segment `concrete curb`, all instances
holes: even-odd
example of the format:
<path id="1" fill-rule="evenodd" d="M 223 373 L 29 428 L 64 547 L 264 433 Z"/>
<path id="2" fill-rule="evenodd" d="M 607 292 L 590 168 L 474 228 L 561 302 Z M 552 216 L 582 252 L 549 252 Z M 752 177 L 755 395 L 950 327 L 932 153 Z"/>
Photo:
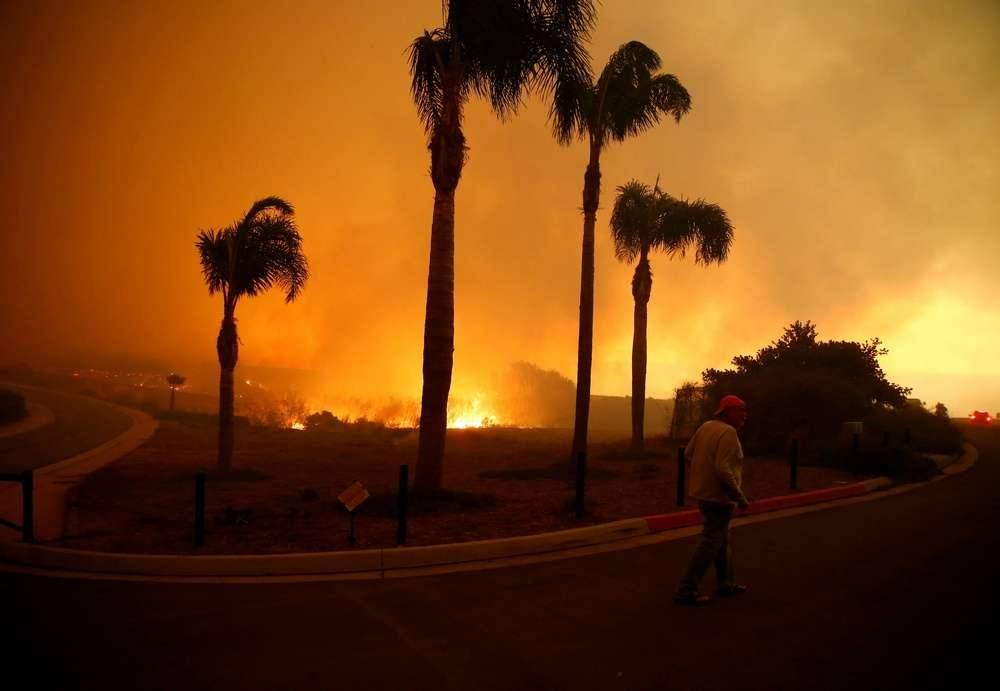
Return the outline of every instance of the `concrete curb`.
<path id="1" fill-rule="evenodd" d="M 206 556 L 126 554 L 84 551 L 0 541 L 0 561 L 47 570 L 115 576 L 264 578 L 278 576 L 306 576 L 345 574 L 385 574 L 458 564 L 483 563 L 528 556 L 562 553 L 584 547 L 608 544 L 701 524 L 699 511 L 689 510 L 536 535 L 431 546 L 384 548 L 346 552 L 305 553 L 270 555 L 218 555 Z M 847 485 L 769 498 L 755 502 L 740 517 L 853 498 L 889 488 L 892 484 L 888 478 L 882 477 Z M 967 443 L 959 461 L 948 467 L 961 473 L 973 466 L 979 452 Z"/>
<path id="2" fill-rule="evenodd" d="M 740 517 L 771 512 L 807 505 L 821 503 L 865 494 L 890 487 L 892 483 L 886 476 L 870 480 L 831 488 L 774 497 L 752 502 L 746 511 L 736 515 Z M 702 522 L 700 513 L 697 509 L 646 517 L 645 519 L 650 533 L 697 525 Z"/>
<path id="3" fill-rule="evenodd" d="M 102 401 L 101 405 L 106 405 L 131 418 L 132 424 L 126 431 L 94 448 L 71 457 L 35 470 L 35 533 L 37 538 L 43 540 L 56 539 L 61 535 L 65 519 L 67 491 L 87 475 L 117 460 L 142 444 L 151 437 L 158 427 L 158 422 L 145 412 Z M 0 488 L 0 516 L 17 523 L 21 522 L 22 499 L 20 486 L 7 485 Z M 19 536 L 15 532 L 3 526 L 0 530 L 0 545 Z M 35 387 L 24 386 L 29 389 L 39 389 Z M 68 396 L 75 395 L 56 392 Z"/>
<path id="4" fill-rule="evenodd" d="M 400 570 L 512 558 L 558 552 L 630 539 L 668 530 L 696 525 L 702 521 L 698 511 L 683 511 L 664 515 L 622 520 L 593 526 L 520 537 L 415 547 L 382 548 L 347 552 L 305 553 L 272 555 L 221 555 L 205 556 L 124 554 L 84 551 L 0 541 L 0 560 L 46 569 L 94 573 L 157 576 L 223 577 L 230 576 L 256 577 L 329 574 Z M 753 503 L 746 514 L 767 512 L 861 495 L 890 485 L 887 478 L 775 498 Z"/>
<path id="5" fill-rule="evenodd" d="M 978 449 L 967 442 L 963 444 L 963 452 L 956 461 L 940 469 L 943 475 L 954 475 L 966 472 L 975 464 L 978 459 Z"/>

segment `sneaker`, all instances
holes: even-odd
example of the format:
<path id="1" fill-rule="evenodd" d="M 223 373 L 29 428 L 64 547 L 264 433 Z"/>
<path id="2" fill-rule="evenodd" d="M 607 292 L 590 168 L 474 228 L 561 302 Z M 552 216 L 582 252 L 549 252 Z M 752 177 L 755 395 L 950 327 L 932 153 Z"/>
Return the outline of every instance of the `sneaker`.
<path id="1" fill-rule="evenodd" d="M 694 593 L 690 594 L 679 594 L 674 596 L 673 601 L 675 605 L 684 606 L 702 606 L 711 603 L 712 599 L 707 596 Z"/>
<path id="2" fill-rule="evenodd" d="M 737 584 L 723 586 L 717 590 L 717 594 L 722 597 L 733 597 L 745 593 L 748 589 L 747 585 Z"/>

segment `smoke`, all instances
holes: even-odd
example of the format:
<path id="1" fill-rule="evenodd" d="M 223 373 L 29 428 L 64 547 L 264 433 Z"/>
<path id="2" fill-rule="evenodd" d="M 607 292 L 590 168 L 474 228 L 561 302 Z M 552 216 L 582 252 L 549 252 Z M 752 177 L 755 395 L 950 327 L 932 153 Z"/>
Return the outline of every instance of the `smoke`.
<path id="1" fill-rule="evenodd" d="M 572 428 L 576 387 L 573 381 L 552 370 L 546 371 L 530 362 L 512 363 L 498 383 L 495 396 L 497 407 L 512 424 L 523 426 L 555 427 Z"/>
<path id="2" fill-rule="evenodd" d="M 23 360 L 39 364 L 75 353 L 124 352 L 177 369 L 211 368 L 222 303 L 204 289 L 193 244 L 197 229 L 229 223 L 258 198 L 277 193 L 294 202 L 313 274 L 301 299 L 287 306 L 274 294 L 240 304 L 241 368 L 295 368 L 311 375 L 300 387 L 310 407 L 376 401 L 351 412 L 409 417 L 420 394 L 423 314 L 432 198 L 425 138 L 409 98 L 404 48 L 416 35 L 439 24 L 440 3 L 413 1 L 369 6 L 316 1 L 278 8 L 271 3 L 33 5 L 6 3 L 0 7 L 0 87 L 11 96 L 0 104 L 6 154 L 0 158 L 0 193 L 6 214 L 0 237 L 0 363 Z M 983 391 L 1000 391 L 995 310 L 1000 252 L 998 184 L 1000 93 L 996 89 L 1000 8 L 995 2 L 850 2 L 827 5 L 784 0 L 663 4 L 626 0 L 602 4 L 591 53 L 598 70 L 615 47 L 632 38 L 648 43 L 693 94 L 693 113 L 605 152 L 598 228 L 593 391 L 624 396 L 630 389 L 632 321 L 631 270 L 614 259 L 606 224 L 616 187 L 633 178 L 660 184 L 670 194 L 718 202 L 732 217 L 737 233 L 730 261 L 710 269 L 656 255 L 649 318 L 648 393 L 666 399 L 679 383 L 768 343 L 793 319 L 811 319 L 833 339 L 883 338 L 891 351 L 884 364 L 889 377 L 955 409 L 1000 405 L 978 400 Z M 517 118 L 500 124 L 478 100 L 465 113 L 470 158 L 456 197 L 456 339 L 453 405 L 460 416 L 490 414 L 510 362 L 531 362 L 541 372 L 575 373 L 584 145 L 559 148 L 548 133 L 545 104 L 530 99 Z M 555 403 L 504 400 L 516 416 L 566 419 Z M 557 396 L 565 396 L 566 382 L 538 376 Z"/>

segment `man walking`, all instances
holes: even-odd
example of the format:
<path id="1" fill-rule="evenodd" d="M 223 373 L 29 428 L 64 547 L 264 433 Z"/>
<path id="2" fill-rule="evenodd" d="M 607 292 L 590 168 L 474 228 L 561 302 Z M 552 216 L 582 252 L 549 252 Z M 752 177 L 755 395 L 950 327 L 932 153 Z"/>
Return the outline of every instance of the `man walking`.
<path id="1" fill-rule="evenodd" d="M 674 602 L 679 605 L 698 605 L 710 603 L 711 597 L 698 594 L 698 586 L 711 564 L 715 564 L 717 579 L 717 594 L 721 596 L 733 596 L 747 591 L 746 586 L 735 584 L 729 525 L 735 506 L 744 511 L 749 503 L 742 490 L 742 464 L 744 456 L 737 432 L 744 425 L 747 415 L 746 403 L 736 396 L 728 395 L 722 398 L 712 420 L 703 423 L 696 431 L 686 447 L 686 457 L 690 460 L 691 472 L 690 496 L 696 500 L 704 521 L 703 531 L 685 574 L 674 596 Z"/>

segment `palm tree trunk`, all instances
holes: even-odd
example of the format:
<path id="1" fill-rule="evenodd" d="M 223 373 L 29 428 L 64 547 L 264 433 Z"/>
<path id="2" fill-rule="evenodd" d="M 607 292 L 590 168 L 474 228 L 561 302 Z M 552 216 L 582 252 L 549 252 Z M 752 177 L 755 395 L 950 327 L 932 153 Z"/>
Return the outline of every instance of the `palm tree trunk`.
<path id="1" fill-rule="evenodd" d="M 647 250 L 643 248 L 639 262 L 636 268 L 633 280 L 634 314 L 634 325 L 632 359 L 632 447 L 634 451 L 642 451 L 644 447 L 644 421 L 647 360 L 647 308 L 651 290 L 652 277 L 647 256 Z"/>
<path id="2" fill-rule="evenodd" d="M 423 362 L 423 378 L 417 464 L 414 488 L 420 491 L 441 489 L 447 425 L 447 409 L 452 375 L 454 352 L 454 300 L 455 194 L 465 160 L 465 141 L 461 126 L 461 116 L 458 86 L 462 81 L 459 67 L 445 75 L 443 88 L 444 94 L 441 122 L 435 129 L 428 146 L 431 153 L 431 177 L 435 188 L 425 320 Z"/>
<path id="3" fill-rule="evenodd" d="M 600 147 L 592 144 L 589 163 L 584 177 L 583 203 L 584 219 L 581 264 L 581 279 L 576 404 L 573 443 L 570 463 L 573 470 L 579 453 L 587 451 L 587 445 L 591 391 L 591 378 L 593 343 L 595 236 L 596 214 L 599 204 L 601 174 L 599 165 Z"/>
<path id="4" fill-rule="evenodd" d="M 170 405 L 169 407 L 170 411 L 173 411 L 175 406 L 175 389 L 172 385 L 170 388 Z"/>
<path id="5" fill-rule="evenodd" d="M 219 423 L 218 452 L 218 469 L 225 472 L 231 470 L 234 441 L 234 372 L 238 357 L 238 338 L 234 316 L 228 314 L 224 317 L 217 341 L 217 350 L 220 366 Z"/>
<path id="6" fill-rule="evenodd" d="M 453 368 L 454 330 L 454 191 L 438 191 L 435 196 L 432 226 L 424 338 L 423 381 L 415 489 L 432 490 L 441 488 L 447 421 L 447 408 Z"/>

